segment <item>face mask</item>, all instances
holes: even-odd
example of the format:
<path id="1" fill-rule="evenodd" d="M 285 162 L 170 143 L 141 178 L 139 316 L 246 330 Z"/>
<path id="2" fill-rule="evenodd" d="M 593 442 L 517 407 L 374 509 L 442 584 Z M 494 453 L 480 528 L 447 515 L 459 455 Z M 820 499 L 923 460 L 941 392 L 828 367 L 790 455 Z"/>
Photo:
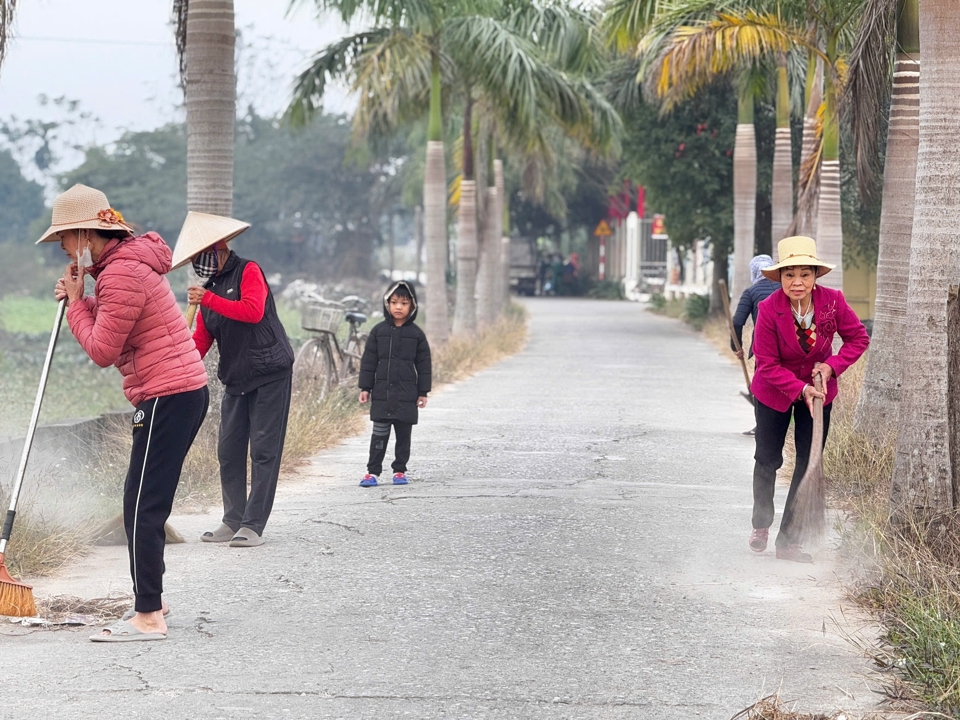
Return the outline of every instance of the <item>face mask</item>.
<path id="1" fill-rule="evenodd" d="M 78 269 L 85 269 L 90 267 L 94 264 L 92 258 L 88 244 L 81 253 L 79 249 L 79 242 L 78 240 L 77 261 Z"/>
<path id="2" fill-rule="evenodd" d="M 218 256 L 216 250 L 208 250 L 198 254 L 192 261 L 193 268 L 199 278 L 204 279 L 212 278 L 217 272 L 219 268 Z"/>
<path id="3" fill-rule="evenodd" d="M 78 254 L 77 262 L 78 264 L 78 268 L 82 268 L 85 269 L 90 267 L 94 264 L 92 258 L 89 247 L 85 247 L 82 253 Z"/>

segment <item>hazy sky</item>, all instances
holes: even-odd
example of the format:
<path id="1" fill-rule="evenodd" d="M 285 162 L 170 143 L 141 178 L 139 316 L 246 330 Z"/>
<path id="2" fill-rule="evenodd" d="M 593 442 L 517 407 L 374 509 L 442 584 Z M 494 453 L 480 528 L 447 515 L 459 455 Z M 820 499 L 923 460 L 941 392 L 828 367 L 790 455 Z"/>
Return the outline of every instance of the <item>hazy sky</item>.
<path id="1" fill-rule="evenodd" d="M 181 117 L 182 94 L 177 83 L 177 67 L 171 20 L 172 0 L 22 0 L 18 5 L 13 39 L 0 74 L 0 119 L 19 118 L 58 119 L 64 112 L 49 105 L 42 107 L 37 98 L 41 95 L 79 100 L 81 108 L 91 112 L 101 120 L 98 126 L 87 122 L 77 133 L 76 142 L 109 142 L 123 129 L 149 129 Z M 346 33 L 339 21 L 319 21 L 309 7 L 302 7 L 289 18 L 284 16 L 289 0 L 235 0 L 237 26 L 241 31 L 244 44 L 251 44 L 255 50 L 240 53 L 238 89 L 242 106 L 254 102 L 260 113 L 273 113 L 282 108 L 288 98 L 292 79 L 315 51 Z M 339 112 L 352 107 L 349 99 L 342 91 L 331 94 L 326 107 Z"/>

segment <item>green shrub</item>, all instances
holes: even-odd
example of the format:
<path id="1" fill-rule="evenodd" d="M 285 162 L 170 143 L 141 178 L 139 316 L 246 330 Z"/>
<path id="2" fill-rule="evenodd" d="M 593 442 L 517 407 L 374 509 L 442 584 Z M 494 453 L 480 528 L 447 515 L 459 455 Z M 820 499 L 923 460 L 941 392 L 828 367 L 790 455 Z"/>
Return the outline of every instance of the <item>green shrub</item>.
<path id="1" fill-rule="evenodd" d="M 710 299 L 708 295 L 698 295 L 694 294 L 687 297 L 681 318 L 689 324 L 700 330 L 708 318 L 710 310 Z"/>
<path id="2" fill-rule="evenodd" d="M 587 296 L 594 299 L 615 300 L 621 300 L 625 299 L 621 282 L 610 280 L 604 280 L 593 284 L 587 292 Z"/>
<path id="3" fill-rule="evenodd" d="M 649 305 L 653 310 L 658 312 L 663 311 L 667 303 L 667 300 L 664 294 L 660 293 L 656 293 L 651 296 L 649 300 Z"/>

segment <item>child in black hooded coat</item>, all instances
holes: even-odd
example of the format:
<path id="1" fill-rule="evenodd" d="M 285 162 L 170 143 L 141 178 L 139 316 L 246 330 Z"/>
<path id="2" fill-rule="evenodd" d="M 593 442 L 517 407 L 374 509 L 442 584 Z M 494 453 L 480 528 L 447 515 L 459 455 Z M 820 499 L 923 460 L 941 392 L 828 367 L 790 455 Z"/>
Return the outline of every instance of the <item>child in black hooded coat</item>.
<path id="1" fill-rule="evenodd" d="M 367 472 L 360 483 L 361 488 L 377 486 L 392 426 L 396 434 L 393 484 L 407 484 L 406 469 L 410 454 L 412 427 L 418 420 L 418 408 L 425 408 L 431 385 L 431 353 L 425 334 L 414 322 L 417 314 L 417 302 L 414 287 L 403 280 L 391 285 L 384 297 L 383 304 L 385 321 L 378 324 L 370 332 L 361 361 L 359 383 L 361 404 L 371 401 L 371 419 L 374 423 Z"/>

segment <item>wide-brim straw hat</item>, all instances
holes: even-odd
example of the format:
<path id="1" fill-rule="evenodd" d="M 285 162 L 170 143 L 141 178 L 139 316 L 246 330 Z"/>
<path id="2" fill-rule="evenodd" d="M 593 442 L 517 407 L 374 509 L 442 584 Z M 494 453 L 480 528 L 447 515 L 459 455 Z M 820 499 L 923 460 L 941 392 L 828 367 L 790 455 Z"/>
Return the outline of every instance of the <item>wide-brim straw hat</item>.
<path id="1" fill-rule="evenodd" d="M 112 208 L 103 192 L 81 184 L 76 184 L 55 199 L 52 210 L 52 224 L 43 234 L 36 244 L 47 242 L 59 241 L 58 233 L 66 230 L 91 229 L 110 231 L 122 230 L 134 234 L 134 228 L 127 224 L 120 213 Z"/>
<path id="2" fill-rule="evenodd" d="M 803 236 L 793 236 L 781 240 L 778 244 L 778 262 L 772 266 L 762 269 L 761 273 L 770 280 L 780 281 L 780 270 L 786 267 L 807 266 L 817 268 L 817 277 L 822 277 L 836 267 L 822 261 L 817 256 L 816 241 L 812 238 Z"/>
<path id="3" fill-rule="evenodd" d="M 220 242 L 229 242 L 250 227 L 249 223 L 227 217 L 190 211 L 187 216 L 173 252 L 172 269 L 176 269 L 190 261 L 194 256 Z"/>

